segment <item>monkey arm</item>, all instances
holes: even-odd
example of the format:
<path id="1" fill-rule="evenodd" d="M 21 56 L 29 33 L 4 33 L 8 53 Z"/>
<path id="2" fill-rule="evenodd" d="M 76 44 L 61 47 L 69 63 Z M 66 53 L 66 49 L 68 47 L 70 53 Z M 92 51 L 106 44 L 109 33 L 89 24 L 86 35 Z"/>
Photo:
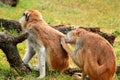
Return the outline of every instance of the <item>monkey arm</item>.
<path id="1" fill-rule="evenodd" d="M 72 57 L 73 52 L 71 48 L 70 49 L 70 45 L 66 43 L 64 38 L 61 38 L 61 44 L 62 46 L 68 54 Z"/>
<path id="2" fill-rule="evenodd" d="M 81 41 L 78 37 L 76 40 L 74 53 L 75 55 L 83 46 L 83 41 Z"/>
<path id="3" fill-rule="evenodd" d="M 30 46 L 30 44 L 27 40 L 27 51 L 24 56 L 23 58 L 23 62 L 26 64 L 28 64 L 28 63 L 35 54 L 35 52 L 32 46 Z"/>

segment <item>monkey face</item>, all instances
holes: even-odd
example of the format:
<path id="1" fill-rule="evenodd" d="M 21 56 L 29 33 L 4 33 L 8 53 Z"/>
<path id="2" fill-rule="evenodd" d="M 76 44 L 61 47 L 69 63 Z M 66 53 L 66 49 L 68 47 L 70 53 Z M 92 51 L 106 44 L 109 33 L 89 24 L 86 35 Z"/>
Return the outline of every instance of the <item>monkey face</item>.
<path id="1" fill-rule="evenodd" d="M 24 12 L 22 17 L 20 18 L 19 22 L 23 28 L 25 28 L 27 23 L 29 19 L 30 14 L 28 13 L 30 12 L 25 11 L 27 12 Z"/>
<path id="2" fill-rule="evenodd" d="M 66 42 L 70 43 L 75 44 L 78 37 L 81 37 L 79 36 L 85 33 L 83 32 L 87 32 L 83 29 L 76 28 L 71 31 L 67 33 Z"/>
<path id="3" fill-rule="evenodd" d="M 75 31 L 73 30 L 69 32 L 68 31 L 66 38 L 66 42 L 68 42 L 74 44 L 76 41 L 76 36 L 77 38 Z"/>
<path id="4" fill-rule="evenodd" d="M 42 18 L 42 17 L 40 13 L 38 12 L 40 11 L 34 10 L 28 10 L 24 12 L 22 17 L 20 18 L 19 22 L 24 29 L 28 28 L 27 27 L 27 23 L 28 24 L 32 22 L 36 22 L 35 23 L 43 19 Z"/>

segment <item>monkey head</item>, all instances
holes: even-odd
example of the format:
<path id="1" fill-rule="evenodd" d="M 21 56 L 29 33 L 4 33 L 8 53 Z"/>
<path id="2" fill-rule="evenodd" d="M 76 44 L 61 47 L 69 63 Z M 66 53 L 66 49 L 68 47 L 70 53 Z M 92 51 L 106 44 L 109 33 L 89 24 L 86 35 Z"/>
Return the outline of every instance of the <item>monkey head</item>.
<path id="1" fill-rule="evenodd" d="M 28 28 L 27 27 L 27 24 L 33 22 L 37 22 L 43 20 L 43 19 L 39 11 L 35 10 L 28 10 L 24 12 L 22 17 L 20 18 L 19 22 L 24 29 Z"/>
<path id="2" fill-rule="evenodd" d="M 66 44 L 67 43 L 75 44 L 77 39 L 80 35 L 81 34 L 85 31 L 84 29 L 76 28 L 67 33 L 65 40 Z"/>

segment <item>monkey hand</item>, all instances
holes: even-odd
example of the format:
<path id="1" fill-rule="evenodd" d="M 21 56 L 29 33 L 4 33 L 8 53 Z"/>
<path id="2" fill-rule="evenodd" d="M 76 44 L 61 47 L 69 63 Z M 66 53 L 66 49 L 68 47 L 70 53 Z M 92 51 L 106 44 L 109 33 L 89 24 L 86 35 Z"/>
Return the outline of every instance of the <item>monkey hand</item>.
<path id="1" fill-rule="evenodd" d="M 61 44 L 64 49 L 68 46 L 67 45 L 65 41 L 65 38 L 61 38 Z"/>
<path id="2" fill-rule="evenodd" d="M 65 43 L 65 38 L 63 36 L 61 39 L 61 44 Z"/>
<path id="3" fill-rule="evenodd" d="M 70 44 L 66 43 L 66 39 L 65 38 L 61 38 L 61 44 L 63 48 L 67 51 L 69 49 L 69 45 Z"/>
<path id="4" fill-rule="evenodd" d="M 72 49 L 71 49 L 69 44 L 67 42 L 66 44 L 65 38 L 61 38 L 61 43 L 62 47 L 66 50 L 68 54 L 72 55 L 73 52 Z"/>

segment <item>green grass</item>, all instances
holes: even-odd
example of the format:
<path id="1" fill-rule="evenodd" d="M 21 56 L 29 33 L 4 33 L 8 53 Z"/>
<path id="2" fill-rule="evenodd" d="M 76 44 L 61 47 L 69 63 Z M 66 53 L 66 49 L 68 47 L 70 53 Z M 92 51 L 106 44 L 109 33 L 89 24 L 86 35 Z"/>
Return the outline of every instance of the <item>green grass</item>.
<path id="1" fill-rule="evenodd" d="M 39 10 L 42 14 L 46 22 L 50 25 L 64 24 L 69 25 L 75 25 L 91 27 L 100 27 L 102 31 L 109 33 L 117 32 L 120 33 L 120 1 L 118 0 L 20 0 L 19 5 L 18 3 L 17 7 L 13 7 L 7 6 L 1 3 L 0 4 L 0 18 L 4 18 L 8 19 L 17 20 L 21 17 L 23 12 L 28 9 L 35 9 Z M 7 78 L 10 73 L 9 65 L 3 52 L 1 50 L 0 52 L 0 80 L 3 80 Z M 71 77 L 58 73 L 54 74 L 48 74 L 45 80 L 75 80 Z M 120 34 L 117 34 L 117 37 L 115 42 L 114 47 L 117 57 L 117 63 L 120 64 Z M 27 42 L 24 42 L 20 44 L 19 43 L 18 47 L 21 57 L 23 57 L 26 47 L 25 43 Z M 24 76 L 24 80 L 36 80 L 36 75 L 33 74 L 35 73 L 31 73 L 31 74 Z M 36 59 L 32 59 L 32 61 L 30 61 L 30 64 L 34 65 L 36 61 Z M 16 75 L 12 75 L 12 79 L 15 80 Z M 74 64 L 72 63 L 71 63 L 72 65 Z M 21 77 L 16 77 L 19 78 Z M 115 80 L 117 80 L 116 78 Z"/>

